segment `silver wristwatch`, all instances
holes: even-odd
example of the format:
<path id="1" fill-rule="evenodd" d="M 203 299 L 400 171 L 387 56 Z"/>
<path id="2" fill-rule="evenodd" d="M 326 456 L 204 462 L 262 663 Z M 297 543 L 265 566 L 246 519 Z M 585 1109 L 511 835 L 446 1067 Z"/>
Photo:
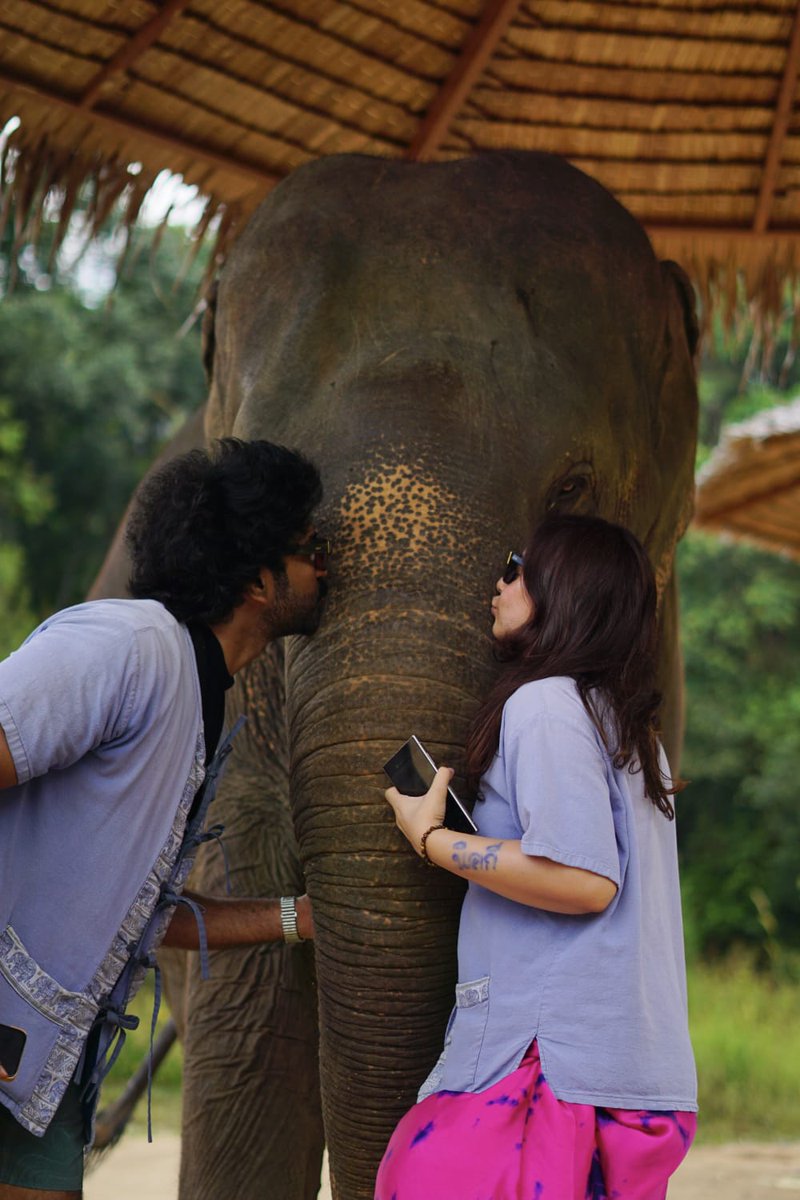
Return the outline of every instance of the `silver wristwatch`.
<path id="1" fill-rule="evenodd" d="M 288 944 L 296 944 L 302 940 L 298 932 L 297 921 L 296 898 L 292 896 L 285 896 L 280 898 L 280 914 L 281 924 L 284 940 Z"/>

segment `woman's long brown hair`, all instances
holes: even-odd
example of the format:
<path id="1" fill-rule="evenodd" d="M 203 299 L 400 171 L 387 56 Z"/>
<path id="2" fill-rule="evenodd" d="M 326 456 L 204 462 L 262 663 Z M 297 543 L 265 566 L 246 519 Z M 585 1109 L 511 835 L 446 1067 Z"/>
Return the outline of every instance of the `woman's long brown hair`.
<path id="1" fill-rule="evenodd" d="M 534 605 L 531 617 L 518 631 L 498 642 L 498 656 L 506 665 L 471 725 L 466 748 L 468 787 L 473 794 L 498 749 L 503 708 L 508 698 L 524 683 L 553 676 L 572 676 L 586 708 L 617 768 L 630 764 L 631 771 L 643 771 L 646 795 L 669 820 L 675 816 L 669 797 L 686 785 L 679 782 L 672 787 L 660 770 L 657 741 L 661 695 L 656 686 L 657 596 L 653 571 L 643 547 L 630 531 L 597 517 L 558 515 L 545 518 L 533 533 L 524 554 L 523 581 Z M 609 746 L 609 721 L 604 722 L 601 709 L 609 707 L 614 744 Z"/>

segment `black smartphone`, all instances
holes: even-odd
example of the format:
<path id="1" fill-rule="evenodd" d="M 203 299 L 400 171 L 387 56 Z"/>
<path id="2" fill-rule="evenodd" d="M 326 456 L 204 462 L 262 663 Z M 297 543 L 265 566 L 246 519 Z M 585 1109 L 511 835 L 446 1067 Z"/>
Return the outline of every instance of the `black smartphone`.
<path id="1" fill-rule="evenodd" d="M 26 1033 L 21 1029 L 0 1023 L 0 1081 L 11 1081 L 16 1077 L 26 1041 Z"/>
<path id="2" fill-rule="evenodd" d="M 384 771 L 395 787 L 404 795 L 423 796 L 429 789 L 435 776 L 437 768 L 433 760 L 417 737 L 412 735 L 384 765 Z M 454 832 L 477 833 L 477 828 L 468 810 L 452 789 L 448 786 L 448 791 L 444 821 L 446 827 Z"/>

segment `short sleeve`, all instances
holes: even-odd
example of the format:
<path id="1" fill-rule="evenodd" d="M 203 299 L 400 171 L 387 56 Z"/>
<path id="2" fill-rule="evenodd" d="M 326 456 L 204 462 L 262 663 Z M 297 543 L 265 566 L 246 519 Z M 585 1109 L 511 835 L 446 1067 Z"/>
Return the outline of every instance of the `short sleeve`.
<path id="1" fill-rule="evenodd" d="M 506 777 L 509 793 L 514 799 L 523 833 L 520 846 L 527 855 L 546 857 L 561 864 L 595 872 L 620 885 L 620 863 L 604 754 L 588 719 L 585 725 L 548 713 L 541 713 L 525 719 L 506 737 L 504 748 Z"/>
<path id="2" fill-rule="evenodd" d="M 20 784 L 54 769 L 63 769 L 106 742 L 121 735 L 134 698 L 138 668 L 136 639 L 109 628 L 103 621 L 95 625 L 82 610 L 92 607 L 88 605 L 63 612 L 36 630 L 22 646 L 0 664 L 0 724 L 5 734 Z"/>

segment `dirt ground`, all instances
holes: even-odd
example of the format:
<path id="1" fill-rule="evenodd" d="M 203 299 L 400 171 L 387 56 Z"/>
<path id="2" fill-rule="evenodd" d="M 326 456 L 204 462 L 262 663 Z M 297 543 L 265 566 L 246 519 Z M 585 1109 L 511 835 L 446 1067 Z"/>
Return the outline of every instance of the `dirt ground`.
<path id="1" fill-rule="evenodd" d="M 694 1149 L 674 1177 L 669 1189 L 669 1200 L 779 1200 L 784 1194 L 788 1200 L 793 1192 L 800 1198 L 800 1143 L 748 1143 L 742 1142 L 716 1146 L 701 1146 Z M 141 1138 L 128 1137 L 107 1157 L 87 1180 L 84 1200 L 177 1200 L 179 1141 L 178 1136 L 158 1135 L 151 1146 Z M 330 1200 L 330 1190 L 324 1181 L 318 1200 Z"/>

